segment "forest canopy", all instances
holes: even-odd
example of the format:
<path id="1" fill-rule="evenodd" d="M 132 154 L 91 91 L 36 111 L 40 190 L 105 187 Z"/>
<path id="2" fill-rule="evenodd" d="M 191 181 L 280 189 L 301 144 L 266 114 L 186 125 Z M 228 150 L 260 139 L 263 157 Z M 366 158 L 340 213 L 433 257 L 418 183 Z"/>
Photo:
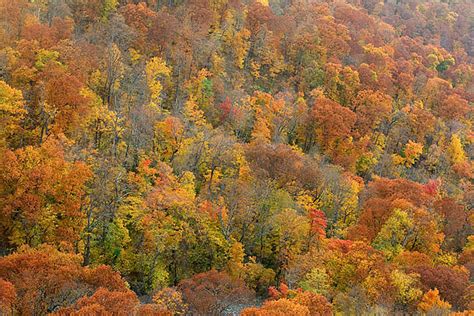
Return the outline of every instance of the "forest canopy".
<path id="1" fill-rule="evenodd" d="M 471 315 L 474 311 L 474 131 L 474 2 L 468 0 L 87 0 L 0 0 L 0 315 L 288 315 Z"/>

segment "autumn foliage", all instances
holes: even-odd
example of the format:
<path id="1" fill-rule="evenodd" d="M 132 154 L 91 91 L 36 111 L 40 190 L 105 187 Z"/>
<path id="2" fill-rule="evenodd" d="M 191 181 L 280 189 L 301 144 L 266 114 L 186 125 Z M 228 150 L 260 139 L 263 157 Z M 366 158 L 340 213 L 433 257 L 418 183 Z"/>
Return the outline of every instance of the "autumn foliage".
<path id="1" fill-rule="evenodd" d="M 115 0 L 55 1 L 0 0 L 0 314 L 10 315 L 356 315 L 473 314 L 474 238 L 474 132 L 474 40 L 473 36 L 474 2 L 469 0 L 329 0 L 309 1 L 256 0 L 122 1 Z"/>

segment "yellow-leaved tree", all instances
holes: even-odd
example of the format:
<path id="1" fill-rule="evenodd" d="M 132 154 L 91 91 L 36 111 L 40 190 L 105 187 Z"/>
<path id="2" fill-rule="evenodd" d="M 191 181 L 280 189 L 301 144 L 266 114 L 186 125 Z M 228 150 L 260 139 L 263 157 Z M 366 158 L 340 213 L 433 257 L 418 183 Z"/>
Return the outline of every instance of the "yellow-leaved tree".
<path id="1" fill-rule="evenodd" d="M 452 164 L 456 164 L 464 162 L 466 159 L 466 155 L 464 151 L 462 143 L 460 138 L 458 134 L 454 134 L 451 136 L 451 140 L 448 149 L 448 153 L 450 160 Z"/>
<path id="2" fill-rule="evenodd" d="M 171 70 L 163 59 L 159 57 L 152 57 L 147 63 L 145 69 L 148 86 L 150 93 L 150 105 L 155 107 L 161 105 L 162 100 L 161 97 L 161 93 L 163 89 L 163 81 L 169 78 Z"/>
<path id="3" fill-rule="evenodd" d="M 9 138 L 15 134 L 20 128 L 19 124 L 21 120 L 26 113 L 26 110 L 24 109 L 22 92 L 21 91 L 11 87 L 5 82 L 0 80 L 0 146 L 5 145 Z"/>

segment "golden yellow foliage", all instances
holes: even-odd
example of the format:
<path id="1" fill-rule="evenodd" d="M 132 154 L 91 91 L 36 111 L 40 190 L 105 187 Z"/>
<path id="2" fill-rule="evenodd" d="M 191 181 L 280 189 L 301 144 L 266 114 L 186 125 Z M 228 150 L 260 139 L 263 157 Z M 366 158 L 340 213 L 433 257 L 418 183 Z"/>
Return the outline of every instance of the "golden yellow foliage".
<path id="1" fill-rule="evenodd" d="M 158 106 L 161 102 L 160 98 L 163 86 L 160 80 L 169 77 L 171 72 L 170 68 L 166 64 L 166 63 L 162 58 L 158 57 L 153 57 L 148 62 L 145 69 L 146 73 L 147 80 L 150 91 L 150 96 L 151 100 L 150 104 L 154 106 Z"/>

